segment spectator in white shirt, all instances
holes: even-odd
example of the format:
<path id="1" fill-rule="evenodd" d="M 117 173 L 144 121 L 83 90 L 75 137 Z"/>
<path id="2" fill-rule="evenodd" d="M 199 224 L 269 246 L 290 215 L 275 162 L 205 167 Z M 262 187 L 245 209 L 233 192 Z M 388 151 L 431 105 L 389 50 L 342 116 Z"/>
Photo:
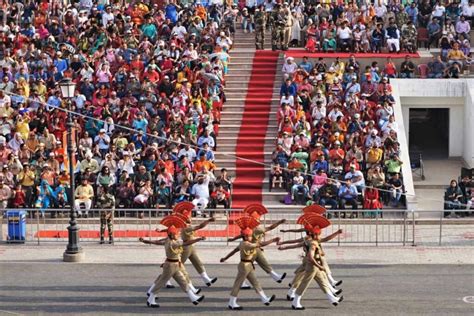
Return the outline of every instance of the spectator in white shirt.
<path id="1" fill-rule="evenodd" d="M 292 78 L 294 73 L 295 73 L 298 68 L 298 65 L 294 62 L 294 58 L 292 57 L 288 57 L 282 67 L 282 71 L 286 79 L 287 78 Z"/>
<path id="2" fill-rule="evenodd" d="M 209 190 L 209 179 L 208 175 L 198 175 L 197 179 L 197 183 L 193 185 L 191 192 L 194 196 L 194 200 L 192 202 L 195 206 L 197 210 L 196 211 L 197 215 L 201 215 L 203 210 L 206 208 L 209 202 L 210 195 Z"/>

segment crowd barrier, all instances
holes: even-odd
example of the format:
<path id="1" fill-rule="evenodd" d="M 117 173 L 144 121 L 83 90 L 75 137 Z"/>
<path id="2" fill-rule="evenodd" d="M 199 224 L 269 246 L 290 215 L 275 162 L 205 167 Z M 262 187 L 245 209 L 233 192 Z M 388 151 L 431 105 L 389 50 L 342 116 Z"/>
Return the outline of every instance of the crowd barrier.
<path id="1" fill-rule="evenodd" d="M 344 232 L 328 243 L 336 245 L 389 245 L 393 244 L 406 246 L 419 244 L 430 245 L 456 244 L 469 245 L 474 245 L 474 233 L 468 233 L 474 222 L 474 218 L 447 219 L 443 216 L 445 211 L 439 211 L 439 219 L 420 219 L 415 212 L 404 210 L 328 210 L 327 215 L 333 224 L 323 231 L 324 236 L 331 234 L 340 229 Z M 114 243 L 137 241 L 140 237 L 151 240 L 165 237 L 165 233 L 156 231 L 165 228 L 160 225 L 160 220 L 172 211 L 168 209 L 116 209 L 112 220 L 113 226 Z M 26 211 L 26 218 L 24 225 L 25 242 L 38 244 L 57 242 L 67 243 L 69 220 L 69 209 L 48 209 L 42 217 L 38 209 L 16 209 L 8 211 Z M 204 211 L 206 217 L 198 216 L 193 217 L 193 225 L 197 225 L 212 214 L 216 220 L 197 232 L 197 236 L 206 236 L 206 242 L 224 244 L 229 244 L 228 239 L 238 235 L 240 231 L 235 221 L 243 212 L 239 209 L 209 209 Z M 294 230 L 302 227 L 295 222 L 301 214 L 291 211 L 286 211 L 282 208 L 271 212 L 263 216 L 261 220 L 263 226 L 269 226 L 283 219 L 287 221 L 270 232 L 268 236 L 279 236 L 284 240 L 297 239 L 305 235 L 301 232 L 281 232 L 281 230 Z M 87 218 L 83 217 L 76 220 L 80 230 L 80 238 L 82 243 L 96 243 L 100 240 L 101 220 L 101 215 L 106 210 L 94 209 L 89 209 Z M 7 210 L 1 210 L 0 215 L 0 242 L 24 242 L 13 236 L 8 236 L 10 223 L 5 215 Z M 104 236 L 108 242 L 108 224 L 104 222 L 105 231 Z M 458 214 L 468 211 L 458 210 Z"/>

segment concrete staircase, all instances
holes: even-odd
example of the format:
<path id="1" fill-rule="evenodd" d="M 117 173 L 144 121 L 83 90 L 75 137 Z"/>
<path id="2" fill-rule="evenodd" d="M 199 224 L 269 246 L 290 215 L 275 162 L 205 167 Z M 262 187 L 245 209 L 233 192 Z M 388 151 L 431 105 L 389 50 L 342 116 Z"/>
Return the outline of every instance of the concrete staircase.
<path id="1" fill-rule="evenodd" d="M 234 47 L 230 54 L 231 58 L 229 66 L 229 73 L 226 79 L 226 85 L 225 89 L 227 101 L 224 105 L 223 111 L 221 115 L 221 123 L 217 143 L 216 160 L 218 168 L 228 168 L 230 176 L 235 177 L 235 164 L 236 160 L 235 153 L 237 138 L 239 134 L 246 95 L 248 90 L 253 88 L 247 86 L 250 78 L 252 70 L 252 63 L 255 52 L 255 37 L 254 33 L 244 33 L 238 28 L 234 38 Z M 281 70 L 283 59 L 281 54 L 277 66 L 277 74 L 273 89 L 273 96 L 269 123 L 265 139 L 265 157 L 264 162 L 256 162 L 255 166 L 258 167 L 257 163 L 265 163 L 266 176 L 263 183 L 254 183 L 255 186 L 262 187 L 263 201 L 267 208 L 272 209 L 279 209 L 283 207 L 289 207 L 280 203 L 286 193 L 281 189 L 276 189 L 269 192 L 269 175 L 271 159 L 271 154 L 275 147 L 275 143 L 277 135 L 277 129 L 276 114 L 278 110 L 279 98 L 279 89 L 282 81 Z M 265 49 L 271 49 L 271 33 L 267 32 L 265 38 Z M 258 76 L 265 77 L 265 69 L 261 69 Z M 256 160 L 251 155 L 241 158 Z M 253 137 L 251 133 L 247 135 L 249 140 Z M 258 111 L 254 115 L 260 115 Z M 294 207 L 298 209 L 301 207 Z"/>

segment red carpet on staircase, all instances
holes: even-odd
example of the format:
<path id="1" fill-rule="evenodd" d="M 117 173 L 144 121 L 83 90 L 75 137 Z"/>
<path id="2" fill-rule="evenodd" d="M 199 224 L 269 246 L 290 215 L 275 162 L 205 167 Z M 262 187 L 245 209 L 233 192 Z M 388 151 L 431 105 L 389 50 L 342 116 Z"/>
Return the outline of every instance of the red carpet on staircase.
<path id="1" fill-rule="evenodd" d="M 253 162 L 265 163 L 264 154 L 265 138 L 267 131 L 269 120 L 269 116 L 273 94 L 273 90 L 279 53 L 270 51 L 256 51 L 253 61 L 251 75 L 248 84 L 248 89 L 241 124 L 236 146 L 236 156 L 244 159 L 236 158 L 236 177 L 233 185 L 232 204 L 232 208 L 242 208 L 251 203 L 262 203 L 262 191 L 263 181 L 265 177 L 265 169 L 264 165 Z"/>

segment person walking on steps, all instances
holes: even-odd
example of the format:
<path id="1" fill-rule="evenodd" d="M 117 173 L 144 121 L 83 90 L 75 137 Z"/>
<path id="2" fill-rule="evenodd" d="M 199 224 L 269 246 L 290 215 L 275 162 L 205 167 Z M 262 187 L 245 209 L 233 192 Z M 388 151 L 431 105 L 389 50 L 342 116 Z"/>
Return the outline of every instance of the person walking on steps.
<path id="1" fill-rule="evenodd" d="M 242 310 L 243 308 L 237 304 L 237 297 L 243 282 L 248 279 L 260 297 L 262 302 L 267 306 L 275 299 L 275 294 L 269 297 L 265 294 L 256 277 L 254 264 L 253 264 L 257 249 L 279 241 L 278 237 L 262 242 L 253 242 L 253 230 L 259 223 L 255 218 L 247 215 L 246 215 L 235 221 L 241 230 L 241 235 L 243 239 L 238 246 L 227 255 L 219 260 L 222 263 L 238 252 L 240 253 L 240 262 L 238 265 L 238 273 L 233 286 L 230 296 L 228 308 L 232 310 Z"/>
<path id="2" fill-rule="evenodd" d="M 173 215 L 169 215 L 161 220 L 161 224 L 168 227 L 167 232 L 167 238 L 163 240 L 153 241 L 149 241 L 142 238 L 139 239 L 140 242 L 147 244 L 163 245 L 165 247 L 166 259 L 162 266 L 163 270 L 148 292 L 150 294 L 147 300 L 147 306 L 156 308 L 160 305 L 156 302 L 157 298 L 156 295 L 166 283 L 166 282 L 172 278 L 177 282 L 182 290 L 186 293 L 193 304 L 198 305 L 204 298 L 204 296 L 198 296 L 190 287 L 183 272 L 185 269 L 181 261 L 181 255 L 183 251 L 183 247 L 191 245 L 200 241 L 205 240 L 205 236 L 184 242 L 179 241 L 178 238 L 179 230 L 187 227 L 187 225 L 183 219 Z"/>
<path id="3" fill-rule="evenodd" d="M 283 219 L 269 226 L 265 227 L 260 225 L 260 217 L 269 212 L 263 205 L 259 204 L 250 204 L 242 211 L 246 214 L 256 219 L 259 224 L 253 231 L 252 238 L 252 243 L 258 243 L 262 241 L 265 234 L 276 228 L 287 221 Z M 282 274 L 275 272 L 264 254 L 263 249 L 257 248 L 255 252 L 255 256 L 254 261 L 268 274 L 272 277 L 272 279 L 278 283 L 281 283 L 286 276 L 286 272 Z M 234 241 L 243 237 L 241 234 L 232 238 L 228 239 L 228 241 Z M 241 288 L 246 289 L 250 289 L 250 286 L 245 280 Z"/>

